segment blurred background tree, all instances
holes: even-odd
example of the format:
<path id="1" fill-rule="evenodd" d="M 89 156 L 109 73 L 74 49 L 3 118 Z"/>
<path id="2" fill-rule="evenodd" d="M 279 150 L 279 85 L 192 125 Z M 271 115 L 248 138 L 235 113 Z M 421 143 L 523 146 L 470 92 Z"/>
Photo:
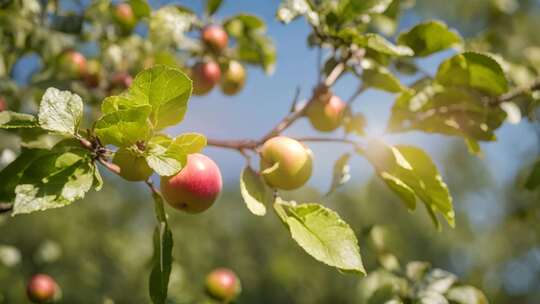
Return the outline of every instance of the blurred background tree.
<path id="1" fill-rule="evenodd" d="M 355 181 L 325 199 L 325 203 L 340 213 L 359 235 L 368 273 L 380 266 L 393 267 L 376 252 L 398 253 L 401 265 L 414 260 L 428 261 L 434 266 L 456 273 L 461 280 L 482 289 L 492 303 L 540 303 L 540 191 L 526 191 L 524 184 L 532 164 L 540 153 L 540 129 L 536 121 L 538 96 L 525 96 L 520 111 L 523 117 L 517 126 L 503 127 L 496 135 L 513 137 L 511 141 L 483 144 L 484 159 L 471 155 L 461 141 L 416 133 L 404 135 L 427 147 L 443 141 L 435 156 L 454 197 L 457 222 L 456 228 L 436 232 L 427 216 L 407 213 L 404 208 L 396 208 L 399 199 L 386 190 L 382 182 L 372 177 L 371 167 L 364 162 L 353 164 L 351 172 Z M 150 266 L 151 245 L 148 241 L 154 224 L 150 196 L 145 190 L 108 174 L 104 189 L 69 207 L 15 218 L 0 215 L 0 303 L 27 303 L 24 291 L 26 279 L 33 273 L 46 272 L 54 276 L 62 287 L 64 303 L 147 303 L 146 275 Z M 233 268 L 242 280 L 243 291 L 237 303 L 362 303 L 361 278 L 336 272 L 309 258 L 287 237 L 277 217 L 255 218 L 247 212 L 240 197 L 236 180 L 240 170 L 239 159 L 224 152 L 211 150 L 225 167 L 226 188 L 219 201 L 209 212 L 196 216 L 175 213 L 169 220 L 175 236 L 175 263 L 170 285 L 171 303 L 204 303 L 203 283 L 206 273 L 218 265 Z M 513 69 L 512 80 L 519 84 L 540 71 L 540 48 L 538 35 L 540 8 L 537 1 L 517 0 L 438 1 L 418 0 L 414 7 L 406 11 L 396 24 L 387 24 L 380 29 L 406 28 L 424 17 L 444 20 L 464 34 L 470 48 L 500 54 L 509 60 L 508 69 Z M 275 99 L 280 100 L 281 111 L 292 93 L 290 76 L 281 76 L 301 66 L 297 58 L 317 58 L 315 53 L 303 45 L 308 26 L 295 24 L 285 28 L 272 19 L 279 4 L 275 1 L 255 5 L 249 1 L 225 1 L 223 13 L 255 9 L 263 16 L 278 47 L 289 46 L 292 53 L 278 58 L 275 75 L 269 77 L 251 68 L 248 86 L 255 87 L 239 96 L 237 106 L 215 94 L 202 98 L 191 114 L 191 119 L 185 128 L 203 131 L 206 123 L 210 133 L 223 134 L 214 121 L 219 115 L 239 117 L 274 107 Z M 55 39 L 68 41 L 73 38 L 64 32 L 43 34 L 37 27 L 30 38 L 10 33 L 0 35 L 0 53 L 6 56 L 3 62 L 20 58 L 8 75 L 0 68 L 2 92 L 10 98 L 9 108 L 18 110 L 33 105 L 22 101 L 43 93 L 37 84 L 31 90 L 25 87 L 31 75 L 35 84 L 55 72 L 41 67 L 55 64 L 39 62 L 34 52 L 54 52 Z M 8 20 L 21 28 L 32 26 L 28 21 L 39 17 L 39 1 L 23 0 L 20 16 L 8 18 L 0 12 L 0 25 Z M 300 202 L 316 199 L 326 190 L 326 183 L 317 178 L 310 186 L 289 195 Z M 17 139 L 5 132 L 0 132 L 1 165 L 7 164 L 17 152 Z M 77 13 L 89 5 L 88 1 L 60 1 L 68 19 L 69 12 Z M 134 35 L 120 40 L 113 45 L 127 48 L 145 48 Z M 315 67 L 296 72 L 293 86 L 312 76 Z M 425 59 L 422 68 L 433 71 L 442 57 Z M 379 114 L 381 106 L 366 100 L 364 111 Z M 200 12 L 203 1 L 180 1 Z M 245 129 L 245 124 L 233 123 L 229 132 Z M 153 7 L 162 7 L 166 1 L 150 1 Z M 90 54 L 95 46 L 85 45 L 82 49 Z M 100 97 L 87 94 L 88 100 L 101 101 Z M 260 132 L 265 126 L 257 126 L 247 132 Z M 148 29 L 142 28 L 136 31 L 145 35 Z M 294 131 L 301 132 L 306 128 L 301 125 Z M 387 95 L 382 95 L 381 100 L 391 100 Z M 392 140 L 402 141 L 400 134 Z M 369 99 L 381 95 L 365 95 Z M 412 1 L 400 0 L 405 5 Z M 328 165 L 319 170 L 330 170 Z"/>

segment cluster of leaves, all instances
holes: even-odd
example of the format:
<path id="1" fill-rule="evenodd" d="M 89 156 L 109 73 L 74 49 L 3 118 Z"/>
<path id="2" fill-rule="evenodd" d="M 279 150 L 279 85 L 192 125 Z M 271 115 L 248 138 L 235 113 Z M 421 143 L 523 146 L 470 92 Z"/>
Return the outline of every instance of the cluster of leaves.
<path id="1" fill-rule="evenodd" d="M 383 268 L 371 272 L 360 284 L 360 292 L 363 303 L 435 303 L 466 304 L 487 304 L 488 300 L 482 292 L 476 288 L 472 286 L 460 284 L 457 277 L 453 274 L 438 268 L 433 268 L 426 262 L 415 262 L 408 263 L 405 267 L 405 271 L 390 271 Z"/>
<path id="2" fill-rule="evenodd" d="M 138 74 L 129 90 L 120 95 L 107 97 L 102 104 L 102 117 L 94 123 L 94 128 L 82 131 L 80 127 L 83 116 L 83 101 L 79 96 L 70 92 L 51 88 L 46 91 L 42 98 L 37 116 L 7 111 L 0 113 L 0 129 L 36 129 L 40 132 L 50 133 L 59 137 L 58 142 L 51 147 L 23 148 L 22 153 L 0 173 L 3 181 L 0 191 L 2 201 L 13 202 L 13 215 L 62 207 L 82 198 L 93 187 L 97 190 L 101 189 L 103 182 L 96 165 L 97 161 L 107 163 L 110 151 L 105 146 L 129 149 L 145 159 L 148 165 L 158 174 L 164 176 L 173 175 L 180 171 L 187 161 L 187 155 L 201 150 L 206 144 L 206 138 L 202 135 L 194 133 L 183 134 L 173 138 L 159 131 L 182 121 L 192 89 L 191 80 L 180 70 L 162 65 L 157 65 Z M 172 248 L 172 235 L 167 223 L 162 200 L 158 194 L 154 194 L 158 224 L 155 237 L 155 266 L 151 274 L 150 287 L 152 299 L 157 303 L 162 303 L 166 297 L 168 280 L 170 272 Z"/>

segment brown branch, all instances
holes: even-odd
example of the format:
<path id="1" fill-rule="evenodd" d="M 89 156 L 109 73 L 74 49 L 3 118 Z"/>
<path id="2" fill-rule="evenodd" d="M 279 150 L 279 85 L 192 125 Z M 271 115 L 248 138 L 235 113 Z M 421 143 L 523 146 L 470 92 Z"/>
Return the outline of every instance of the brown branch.
<path id="1" fill-rule="evenodd" d="M 304 116 L 308 106 L 315 99 L 312 98 L 305 104 L 299 107 L 297 105 L 299 93 L 299 89 L 297 89 L 293 100 L 293 104 L 288 114 L 278 122 L 278 124 L 258 140 L 229 140 L 207 139 L 207 145 L 217 147 L 236 150 L 245 155 L 245 150 L 255 150 L 269 139 L 280 134 L 293 124 L 295 121 Z M 338 63 L 322 83 L 317 85 L 317 88 L 323 87 L 328 88 L 335 84 L 340 75 L 345 71 L 347 58 L 342 61 L 343 62 Z"/>
<path id="2" fill-rule="evenodd" d="M 153 194 L 157 195 L 162 196 L 161 193 L 150 179 L 146 181 L 145 182 L 145 183 L 149 188 Z"/>
<path id="3" fill-rule="evenodd" d="M 509 92 L 499 96 L 498 98 L 494 99 L 490 102 L 490 105 L 495 106 L 500 105 L 501 103 L 510 101 L 513 99 L 530 92 L 540 90 L 540 79 L 536 79 L 533 83 L 527 86 L 523 87 L 517 88 Z"/>
<path id="4" fill-rule="evenodd" d="M 354 146 L 359 146 L 359 143 L 353 140 L 351 140 L 346 138 L 342 138 L 322 137 L 302 137 L 298 138 L 293 138 L 298 141 L 303 142 L 320 142 L 337 143 L 341 143 L 350 144 Z"/>

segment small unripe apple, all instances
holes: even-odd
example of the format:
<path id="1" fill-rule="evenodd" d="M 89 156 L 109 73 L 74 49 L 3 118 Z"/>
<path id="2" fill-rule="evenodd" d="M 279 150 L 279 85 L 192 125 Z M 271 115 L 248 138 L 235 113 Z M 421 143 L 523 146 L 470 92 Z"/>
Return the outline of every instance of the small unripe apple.
<path id="1" fill-rule="evenodd" d="M 216 62 L 212 61 L 208 61 L 206 62 L 199 62 L 194 65 L 191 70 L 190 75 L 193 81 L 193 94 L 198 95 L 204 95 L 211 91 L 214 87 L 219 81 L 221 77 L 221 71 L 220 67 Z"/>
<path id="2" fill-rule="evenodd" d="M 317 98 L 310 103 L 306 111 L 306 114 L 310 122 L 315 129 L 325 132 L 329 132 L 334 130 L 341 126 L 344 116 L 346 105 L 337 95 L 328 95 L 328 98 Z"/>
<path id="3" fill-rule="evenodd" d="M 102 68 L 100 62 L 94 59 L 92 59 L 87 62 L 87 67 L 86 71 L 84 75 L 84 81 L 86 85 L 90 88 L 96 88 L 99 84 L 101 80 L 102 76 Z"/>
<path id="4" fill-rule="evenodd" d="M 273 187 L 286 190 L 290 190 L 298 188 L 305 184 L 310 177 L 312 172 L 312 158 L 311 151 L 298 141 L 285 136 L 277 136 L 266 141 L 263 145 L 261 152 L 260 166 L 266 183 Z"/>
<path id="5" fill-rule="evenodd" d="M 227 69 L 224 74 L 221 81 L 220 85 L 222 92 L 226 95 L 234 95 L 238 93 L 244 86 L 246 78 L 246 73 L 245 69 L 242 64 L 234 60 L 229 62 Z"/>
<path id="6" fill-rule="evenodd" d="M 27 294 L 30 301 L 34 303 L 47 303 L 52 301 L 55 297 L 58 291 L 58 287 L 54 279 L 49 276 L 45 274 L 35 274 L 30 280 L 27 285 Z"/>
<path id="7" fill-rule="evenodd" d="M 130 4 L 126 3 L 119 3 L 114 9 L 114 17 L 115 19 L 122 28 L 126 30 L 131 30 L 136 25 L 137 21 L 137 19 Z"/>
<path id="8" fill-rule="evenodd" d="M 201 35 L 202 40 L 207 46 L 216 51 L 223 51 L 227 47 L 228 41 L 228 35 L 222 27 L 218 25 L 208 25 L 203 28 Z"/>
<path id="9" fill-rule="evenodd" d="M 61 54 L 59 61 L 60 68 L 68 77 L 78 79 L 82 77 L 85 73 L 87 69 L 87 61 L 84 55 L 76 51 L 69 50 Z"/>
<path id="10" fill-rule="evenodd" d="M 205 211 L 213 204 L 220 194 L 222 187 L 222 179 L 220 169 L 213 160 L 202 154 L 197 153 L 193 154 L 188 154 L 187 163 L 183 169 L 176 175 L 168 177 L 161 177 L 161 191 L 166 201 L 174 208 L 190 213 L 199 213 Z"/>
<path id="11" fill-rule="evenodd" d="M 205 285 L 207 293 L 212 297 L 219 301 L 227 303 L 233 300 L 240 294 L 241 290 L 241 284 L 239 279 L 235 273 L 231 270 L 226 268 L 217 268 L 208 274 L 206 278 L 206 283 Z"/>
<path id="12" fill-rule="evenodd" d="M 153 171 L 148 165 L 144 157 L 140 156 L 129 150 L 124 148 L 120 148 L 115 154 L 113 158 L 113 163 L 117 165 L 120 169 L 119 175 L 125 179 L 129 181 L 145 181 L 152 175 Z"/>
<path id="13" fill-rule="evenodd" d="M 2 112 L 8 109 L 7 103 L 5 99 L 1 96 L 0 97 L 0 112 Z"/>

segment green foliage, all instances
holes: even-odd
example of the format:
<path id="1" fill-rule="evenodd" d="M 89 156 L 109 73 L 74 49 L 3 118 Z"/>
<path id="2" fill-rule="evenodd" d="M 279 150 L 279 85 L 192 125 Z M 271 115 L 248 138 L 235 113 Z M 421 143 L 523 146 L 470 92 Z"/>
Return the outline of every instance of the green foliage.
<path id="1" fill-rule="evenodd" d="M 338 158 L 334 164 L 333 170 L 332 181 L 329 189 L 325 195 L 328 195 L 335 191 L 339 187 L 343 185 L 349 181 L 350 177 L 350 169 L 349 162 L 351 155 L 350 153 L 345 153 Z"/>
<path id="2" fill-rule="evenodd" d="M 274 209 L 289 230 L 293 239 L 309 254 L 316 259 L 328 265 L 343 271 L 359 274 L 366 274 L 359 251 L 358 243 L 354 231 L 333 211 L 321 205 L 312 203 L 296 205 L 296 204 L 284 201 L 278 198 L 274 204 Z"/>
<path id="3" fill-rule="evenodd" d="M 464 86 L 479 90 L 489 95 L 495 96 L 500 95 L 508 91 L 508 84 L 502 68 L 494 59 L 487 55 L 478 53 L 468 52 L 457 55 L 446 60 L 439 66 L 436 77 L 437 82 L 445 86 Z"/>
<path id="4" fill-rule="evenodd" d="M 419 24 L 407 31 L 400 34 L 397 40 L 399 44 L 405 45 L 411 48 L 414 52 L 416 56 L 424 57 L 432 54 L 460 44 L 462 43 L 462 39 L 458 33 L 449 29 L 445 24 L 439 21 L 428 21 Z"/>
<path id="5" fill-rule="evenodd" d="M 77 132 L 82 119 L 83 105 L 82 99 L 77 95 L 67 91 L 63 91 L 53 88 L 49 88 L 43 96 L 40 106 L 38 116 L 38 121 L 41 128 L 48 131 L 66 134 L 74 136 Z"/>
<path id="6" fill-rule="evenodd" d="M 240 178 L 240 192 L 247 207 L 251 213 L 260 216 L 264 216 L 266 213 L 266 206 L 272 203 L 273 199 L 272 191 L 265 183 L 262 177 L 255 171 L 251 167 L 247 166 L 242 171 Z"/>
<path id="7" fill-rule="evenodd" d="M 171 138 L 165 135 L 155 135 L 148 143 L 148 148 L 145 156 L 149 166 L 161 176 L 172 176 L 179 172 L 185 165 L 187 161 L 187 155 L 200 152 L 206 145 L 206 139 L 203 135 L 195 133 L 185 133 L 175 138 Z"/>
<path id="8" fill-rule="evenodd" d="M 158 221 L 156 228 L 155 228 L 153 240 L 154 248 L 153 264 L 149 280 L 149 286 L 150 296 L 153 302 L 157 304 L 162 304 L 166 302 L 170 275 L 172 266 L 172 256 L 173 242 L 172 233 L 168 225 L 164 207 L 164 202 L 160 195 L 154 193 L 153 196 L 155 203 L 157 221 Z"/>
<path id="9" fill-rule="evenodd" d="M 436 268 L 431 268 L 429 263 L 413 261 L 407 264 L 405 273 L 399 272 L 392 272 L 382 269 L 370 273 L 360 285 L 360 292 L 364 303 L 387 303 L 392 302 L 401 303 L 405 302 L 420 303 L 426 303 L 487 304 L 488 302 L 484 294 L 474 287 L 459 284 L 456 276 L 446 271 Z"/>
<path id="10" fill-rule="evenodd" d="M 416 197 L 422 200 L 435 225 L 440 229 L 440 224 L 437 217 L 436 212 L 440 212 L 446 220 L 450 226 L 455 227 L 455 215 L 453 207 L 452 200 L 447 187 L 434 164 L 426 153 L 420 149 L 409 146 L 390 146 L 378 141 L 372 140 L 368 146 L 365 155 L 373 165 L 378 175 L 389 187 L 393 191 L 401 198 L 406 205 L 408 209 L 414 210 L 416 206 Z"/>
<path id="11" fill-rule="evenodd" d="M 220 7 L 222 4 L 223 0 L 207 0 L 206 7 L 206 11 L 209 15 L 213 15 Z"/>
<path id="12" fill-rule="evenodd" d="M 525 187 L 530 190 L 534 190 L 536 188 L 540 185 L 540 160 L 539 160 L 534 163 L 534 164 L 532 169 L 526 181 Z"/>
<path id="13" fill-rule="evenodd" d="M 76 13 L 67 12 L 59 2 L 7 1 L 0 3 L 0 127 L 6 135 L 17 139 L 12 152 L 20 150 L 19 155 L 0 172 L 0 208 L 14 215 L 61 207 L 85 197 L 92 187 L 100 191 L 104 182 L 96 166 L 99 162 L 115 174 L 119 170 L 109 159 L 117 151 L 131 151 L 160 176 L 174 176 L 185 166 L 189 154 L 201 152 L 207 144 L 206 136 L 198 133 L 187 133 L 172 137 L 162 132 L 183 121 L 192 91 L 192 81 L 182 70 L 189 70 L 192 63 L 211 59 L 223 67 L 233 60 L 261 67 L 268 74 L 273 72 L 277 58 L 275 45 L 268 35 L 264 19 L 242 12 L 221 21 L 214 17 L 223 0 L 207 0 L 202 16 L 183 6 L 169 5 L 154 9 L 144 0 L 127 1 L 136 16 L 135 21 L 148 27 L 148 33 L 136 33 L 115 21 L 112 1 L 100 0 Z M 388 125 L 389 132 L 419 131 L 462 137 L 473 154 L 481 155 L 479 141 L 495 141 L 495 133 L 505 120 L 520 121 L 522 116 L 534 119 L 538 104 L 538 50 L 525 43 L 530 39 L 511 39 L 521 28 L 514 15 L 522 7 L 531 7 L 528 1 L 490 1 L 485 8 L 491 26 L 482 34 L 467 40 L 440 20 L 421 22 L 393 38 L 402 12 L 412 2 L 403 0 L 283 0 L 277 11 L 277 19 L 286 24 L 304 16 L 311 31 L 307 44 L 320 50 L 326 61 L 309 103 L 331 93 L 331 87 L 343 74 L 352 73 L 359 77 L 358 89 L 347 105 L 341 126 L 347 138 L 320 138 L 349 145 L 374 166 L 375 172 L 411 211 L 419 198 L 423 202 L 435 226 L 440 229 L 439 214 L 454 228 L 455 218 L 453 199 L 435 164 L 423 150 L 405 145 L 390 145 L 374 140 L 362 141 L 367 123 L 364 113 L 353 112 L 352 101 L 365 90 L 373 89 L 397 94 Z M 262 217 L 270 203 L 299 246 L 316 260 L 345 272 L 366 275 L 355 232 L 337 213 L 320 204 L 298 204 L 282 200 L 261 176 L 279 169 L 279 162 L 259 173 L 249 166 L 250 154 L 260 154 L 260 146 L 306 114 L 295 102 L 290 113 L 266 136 L 259 140 L 237 141 L 215 145 L 236 150 L 246 156 L 247 164 L 240 176 L 240 194 L 251 213 Z M 454 275 L 421 263 L 409 263 L 404 275 L 396 257 L 384 246 L 376 248 L 376 258 L 384 269 L 373 272 L 361 283 L 362 299 L 368 303 L 487 303 L 485 296 L 475 287 L 458 284 Z M 155 303 L 169 303 L 168 288 L 173 266 L 173 238 L 160 194 L 150 181 L 145 181 L 152 191 L 158 224 L 154 231 L 152 268 L 149 283 L 150 298 Z M 221 52 L 193 38 L 208 24 L 222 25 L 230 38 Z M 34 53 L 44 65 L 24 85 L 11 80 L 19 60 Z M 335 161 L 329 195 L 350 179 L 349 164 L 352 153 L 344 153 Z M 419 59 L 453 47 L 459 52 L 441 63 L 434 77 L 423 71 Z M 97 49 L 90 59 L 81 54 L 78 63 L 68 69 L 61 64 L 62 56 L 69 51 L 95 44 Z M 531 191 L 540 184 L 540 162 L 536 162 L 524 186 Z M 399 79 L 400 73 L 423 77 L 409 85 Z M 36 115 L 17 113 L 19 109 L 32 112 L 39 103 Z M 67 77 L 70 68 L 81 72 L 75 77 Z M 115 80 L 118 74 L 124 75 L 119 84 Z M 132 85 L 130 75 L 136 75 Z"/>

